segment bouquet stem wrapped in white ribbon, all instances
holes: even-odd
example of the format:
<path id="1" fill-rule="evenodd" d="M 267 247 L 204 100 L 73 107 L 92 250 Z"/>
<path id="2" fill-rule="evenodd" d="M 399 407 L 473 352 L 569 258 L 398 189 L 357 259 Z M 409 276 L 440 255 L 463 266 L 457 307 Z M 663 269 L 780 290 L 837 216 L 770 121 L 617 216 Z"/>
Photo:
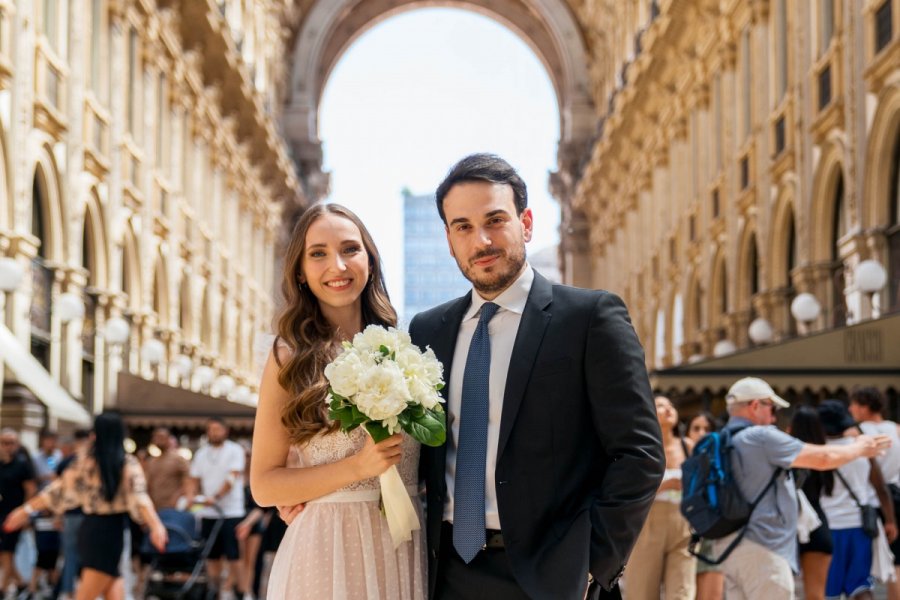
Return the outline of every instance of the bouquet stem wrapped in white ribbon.
<path id="1" fill-rule="evenodd" d="M 329 383 L 329 418 L 340 423 L 342 431 L 348 432 L 362 425 L 377 443 L 402 430 L 424 445 L 439 446 L 446 440 L 446 422 L 440 391 L 443 387 L 443 367 L 429 347 L 424 352 L 412 344 L 408 334 L 400 330 L 372 325 L 356 335 L 351 342 L 344 342 L 342 351 L 324 370 Z M 420 529 L 419 519 L 397 468 L 393 466 L 380 476 L 382 504 L 395 547 L 411 539 L 412 531 Z"/>

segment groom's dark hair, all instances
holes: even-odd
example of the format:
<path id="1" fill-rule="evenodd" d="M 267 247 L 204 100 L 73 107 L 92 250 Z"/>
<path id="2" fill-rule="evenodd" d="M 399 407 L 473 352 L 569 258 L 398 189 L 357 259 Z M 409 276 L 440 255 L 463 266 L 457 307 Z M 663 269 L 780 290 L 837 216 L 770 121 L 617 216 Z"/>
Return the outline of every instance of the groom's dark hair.
<path id="1" fill-rule="evenodd" d="M 438 187 L 436 193 L 436 203 L 439 214 L 445 225 L 447 224 L 443 206 L 444 198 L 453 186 L 459 183 L 477 181 L 508 185 L 512 188 L 517 216 L 521 214 L 527 206 L 527 189 L 525 183 L 513 167 L 499 156 L 488 153 L 479 153 L 467 156 L 454 165 Z"/>

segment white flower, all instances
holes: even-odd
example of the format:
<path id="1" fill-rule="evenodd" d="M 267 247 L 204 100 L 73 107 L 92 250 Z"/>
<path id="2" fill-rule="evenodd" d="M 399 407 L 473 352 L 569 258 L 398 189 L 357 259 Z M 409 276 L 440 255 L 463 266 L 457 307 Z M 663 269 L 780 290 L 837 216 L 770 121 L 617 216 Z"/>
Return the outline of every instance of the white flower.
<path id="1" fill-rule="evenodd" d="M 376 354 L 380 354 L 380 349 L 383 345 L 392 351 L 396 351 L 403 343 L 403 338 L 398 334 L 403 333 L 393 328 L 388 329 L 375 325 L 370 325 L 361 332 L 355 335 L 352 343 L 354 348 L 362 352 L 370 352 Z M 408 341 L 408 334 L 406 338 Z"/>
<path id="2" fill-rule="evenodd" d="M 352 397 L 358 390 L 358 382 L 363 371 L 375 362 L 364 359 L 363 355 L 351 348 L 344 351 L 329 364 L 325 368 L 324 373 L 335 393 L 346 398 Z"/>
<path id="3" fill-rule="evenodd" d="M 391 361 L 387 361 L 378 365 L 374 365 L 364 370 L 360 375 L 358 381 L 358 390 L 352 399 L 361 412 L 373 420 L 379 421 L 400 415 L 407 407 L 407 401 L 411 399 L 402 371 L 396 364 Z"/>

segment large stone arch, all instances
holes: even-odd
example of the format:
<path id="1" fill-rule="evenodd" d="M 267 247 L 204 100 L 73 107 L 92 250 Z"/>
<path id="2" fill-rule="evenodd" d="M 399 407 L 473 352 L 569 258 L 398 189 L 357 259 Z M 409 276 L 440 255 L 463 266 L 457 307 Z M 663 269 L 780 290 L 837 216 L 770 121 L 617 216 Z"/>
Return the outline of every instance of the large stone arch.
<path id="1" fill-rule="evenodd" d="M 596 116 L 591 97 L 584 36 L 565 0 L 317 0 L 298 23 L 292 57 L 283 128 L 310 195 L 313 199 L 327 192 L 327 178 L 321 174 L 321 148 L 318 132 L 319 105 L 325 83 L 336 64 L 355 39 L 377 23 L 399 13 L 425 7 L 443 6 L 467 9 L 492 18 L 520 36 L 533 50 L 546 68 L 556 91 L 560 115 L 560 161 L 569 161 L 572 153 L 579 154 L 593 135 L 596 127 Z"/>
<path id="2" fill-rule="evenodd" d="M 886 86 L 879 95 L 878 107 L 869 130 L 869 137 L 865 165 L 867 166 L 864 187 L 862 214 L 863 230 L 880 229 L 890 225 L 891 214 L 889 205 L 894 152 L 900 138 L 900 75 L 890 85 Z"/>
<path id="3" fill-rule="evenodd" d="M 701 332 L 705 329 L 703 305 L 704 298 L 699 269 L 693 268 L 686 279 L 688 283 L 685 291 L 684 316 L 685 341 L 692 344 L 694 354 L 698 353 L 701 342 Z"/>

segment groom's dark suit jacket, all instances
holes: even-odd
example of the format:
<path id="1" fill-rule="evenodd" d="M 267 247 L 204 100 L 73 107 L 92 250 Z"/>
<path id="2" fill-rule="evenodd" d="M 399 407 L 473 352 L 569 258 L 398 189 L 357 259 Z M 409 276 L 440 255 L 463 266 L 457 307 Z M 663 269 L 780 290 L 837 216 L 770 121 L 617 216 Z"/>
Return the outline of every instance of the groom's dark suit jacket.
<path id="1" fill-rule="evenodd" d="M 501 529 L 514 575 L 525 592 L 534 599 L 582 600 L 589 572 L 606 588 L 618 578 L 645 520 L 665 467 L 661 436 L 641 348 L 623 302 L 612 293 L 555 285 L 536 273 L 515 341 L 505 387 L 495 477 Z M 447 382 L 451 369 L 465 366 L 451 364 L 462 318 L 470 303 L 470 294 L 417 315 L 408 328 L 414 344 L 431 347 L 444 366 Z M 434 597 L 446 487 L 445 474 L 446 446 L 423 449 L 420 471 L 427 487 L 427 533 L 430 596 Z"/>

